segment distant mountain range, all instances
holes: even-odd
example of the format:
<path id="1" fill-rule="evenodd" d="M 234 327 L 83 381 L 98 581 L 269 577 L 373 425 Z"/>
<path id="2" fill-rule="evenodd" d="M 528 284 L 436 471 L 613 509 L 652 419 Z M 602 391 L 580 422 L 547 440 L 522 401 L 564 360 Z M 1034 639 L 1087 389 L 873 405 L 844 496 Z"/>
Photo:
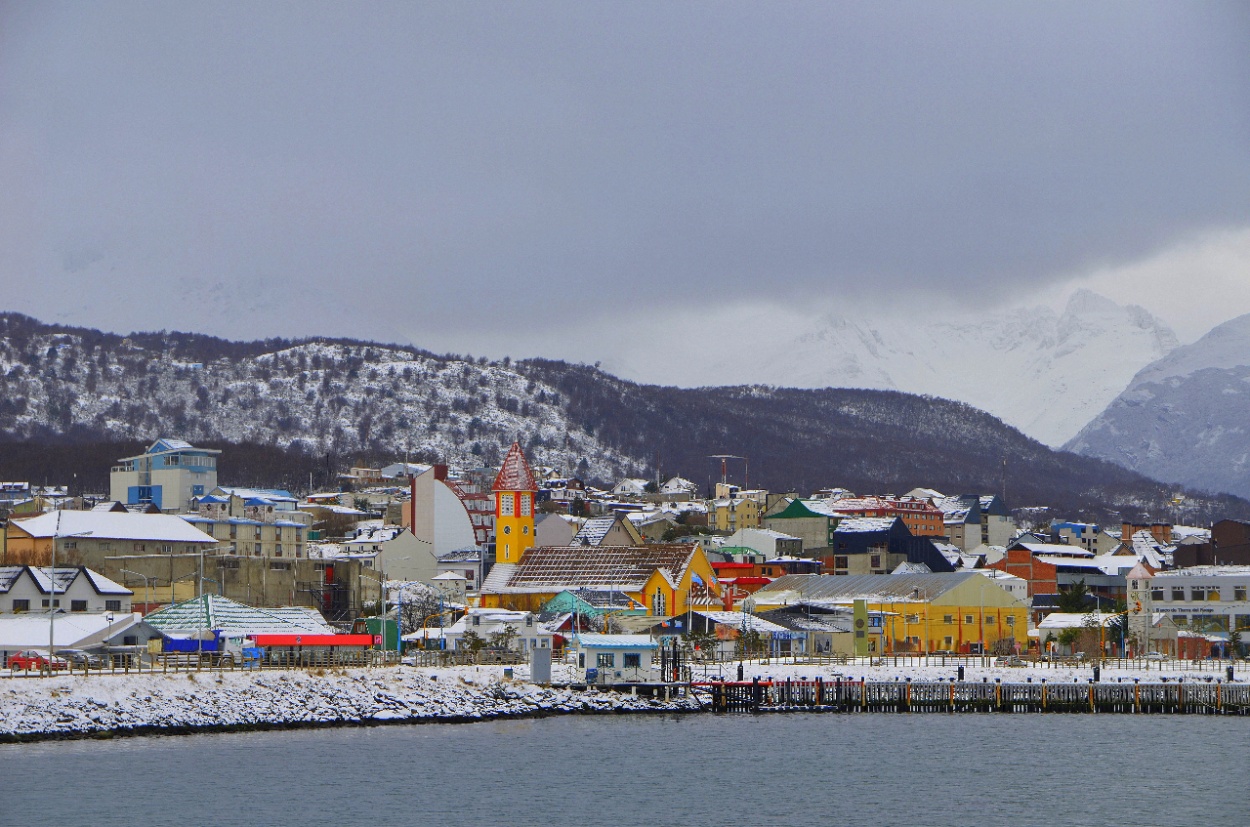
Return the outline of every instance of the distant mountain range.
<path id="1" fill-rule="evenodd" d="M 444 462 L 465 467 L 497 465 L 509 443 L 520 440 L 533 463 L 603 483 L 627 476 L 682 475 L 704 484 L 720 471 L 709 455 L 728 453 L 750 457 L 750 484 L 805 493 L 822 486 L 839 485 L 865 492 L 900 493 L 922 484 L 952 493 L 1004 491 L 1011 505 L 1053 505 L 1067 515 L 1107 520 L 1119 514 L 1197 521 L 1213 516 L 1250 514 L 1250 502 L 1226 497 L 1193 497 L 1176 506 L 1171 488 L 1109 463 L 1049 449 L 982 411 L 943 399 L 872 390 L 792 390 L 753 386 L 686 390 L 629 383 L 587 366 L 544 360 L 490 362 L 435 355 L 417 349 L 343 340 L 232 342 L 198 334 L 160 333 L 117 335 L 45 324 L 17 314 L 0 314 L 0 434 L 12 441 L 93 444 L 174 436 L 219 447 L 247 443 L 299 455 L 298 475 L 314 466 L 332 471 L 369 455 Z M 8 475 L 5 457 L 32 453 L 0 446 L 0 475 Z M 104 456 L 110 448 L 95 448 L 92 457 Z M 253 463 L 247 483 L 260 473 Z"/>
<path id="2" fill-rule="evenodd" d="M 1106 459 L 1155 478 L 1207 490 L 1229 492 L 1250 498 L 1250 314 L 1219 325 L 1197 342 L 1177 349 L 1141 370 L 1117 398 L 1064 447 L 1085 455 Z"/>
<path id="3" fill-rule="evenodd" d="M 806 329 L 793 330 L 787 335 L 753 338 L 747 346 L 708 347 L 700 358 L 644 358 L 655 343 L 645 340 L 624 344 L 623 372 L 632 378 L 687 387 L 756 383 L 795 388 L 860 388 L 902 391 L 959 400 L 990 413 L 1044 443 L 1055 447 L 1067 441 L 1113 400 L 1138 370 L 1170 352 L 1178 343 L 1170 327 L 1138 306 L 1123 306 L 1093 292 L 1078 290 L 1059 314 L 1047 307 L 1023 307 L 979 315 L 976 296 L 968 296 L 962 312 L 923 318 L 829 315 Z M 748 329 L 788 330 L 785 322 L 764 316 Z"/>

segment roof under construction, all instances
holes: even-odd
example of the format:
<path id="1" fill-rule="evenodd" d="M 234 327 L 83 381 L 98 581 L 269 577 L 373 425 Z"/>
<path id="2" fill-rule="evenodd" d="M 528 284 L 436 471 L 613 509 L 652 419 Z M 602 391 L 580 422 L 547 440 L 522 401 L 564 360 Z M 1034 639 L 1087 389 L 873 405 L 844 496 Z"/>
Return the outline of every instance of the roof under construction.
<path id="1" fill-rule="evenodd" d="M 574 589 L 639 591 L 657 569 L 663 570 L 674 583 L 682 579 L 697 550 L 697 544 L 657 544 L 631 547 L 599 546 L 536 547 L 528 550 L 517 564 L 496 564 L 483 584 L 481 591 L 499 593 L 543 593 Z"/>

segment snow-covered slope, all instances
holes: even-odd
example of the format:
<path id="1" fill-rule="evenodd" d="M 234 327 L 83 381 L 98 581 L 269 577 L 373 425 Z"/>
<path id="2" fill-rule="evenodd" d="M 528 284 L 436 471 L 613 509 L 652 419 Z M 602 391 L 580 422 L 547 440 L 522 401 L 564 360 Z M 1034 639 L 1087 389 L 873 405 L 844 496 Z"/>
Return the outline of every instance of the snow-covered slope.
<path id="1" fill-rule="evenodd" d="M 1250 313 L 1220 325 L 1196 343 L 1178 349 L 1140 371 L 1124 392 L 1064 447 L 1079 453 L 1106 459 L 1158 479 L 1177 482 L 1202 489 L 1250 496 Z"/>
<path id="2" fill-rule="evenodd" d="M 986 411 L 1044 443 L 1056 446 L 1071 438 L 1121 391 L 1139 369 L 1175 349 L 1178 341 L 1169 327 L 1141 307 L 1123 305 L 1084 289 L 1075 293 L 1060 314 L 1046 307 L 944 318 L 939 314 L 924 318 L 826 316 L 806 329 L 744 348 L 723 349 L 710 359 L 667 360 L 634 358 L 622 372 L 634 379 L 689 386 L 758 383 L 797 388 L 839 387 L 893 390 L 952 398 Z"/>

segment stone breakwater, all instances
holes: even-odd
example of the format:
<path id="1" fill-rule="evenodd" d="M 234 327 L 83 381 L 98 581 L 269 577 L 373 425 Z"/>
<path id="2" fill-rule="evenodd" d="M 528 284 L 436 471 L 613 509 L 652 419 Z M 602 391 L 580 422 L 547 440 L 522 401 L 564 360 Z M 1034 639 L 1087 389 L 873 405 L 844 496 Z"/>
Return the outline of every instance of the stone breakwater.
<path id="1" fill-rule="evenodd" d="M 621 694 L 546 688 L 486 675 L 430 673 L 407 669 L 361 670 L 335 672 L 197 673 L 170 675 L 64 677 L 0 680 L 0 742 L 129 735 L 423 722 L 465 722 L 505 718 L 574 714 L 664 712 L 673 713 L 698 711 L 698 702 L 685 697 L 668 700 Z"/>

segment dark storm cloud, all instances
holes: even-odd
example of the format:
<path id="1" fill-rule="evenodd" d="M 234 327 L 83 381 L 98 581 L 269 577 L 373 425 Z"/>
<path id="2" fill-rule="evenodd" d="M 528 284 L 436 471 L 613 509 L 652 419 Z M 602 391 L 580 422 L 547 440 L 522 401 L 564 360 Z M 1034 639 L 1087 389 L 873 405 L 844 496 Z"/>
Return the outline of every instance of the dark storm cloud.
<path id="1" fill-rule="evenodd" d="M 548 325 L 583 307 L 646 307 L 668 295 L 695 304 L 754 294 L 793 300 L 883 284 L 995 295 L 1088 265 L 1144 255 L 1200 229 L 1245 225 L 1250 214 L 1250 15 L 1238 4 L 669 4 L 31 4 L 0 5 L 0 278 L 27 287 L 5 304 L 43 316 L 118 328 L 191 327 L 232 335 L 315 332 L 356 334 L 472 326 L 508 310 Z"/>

